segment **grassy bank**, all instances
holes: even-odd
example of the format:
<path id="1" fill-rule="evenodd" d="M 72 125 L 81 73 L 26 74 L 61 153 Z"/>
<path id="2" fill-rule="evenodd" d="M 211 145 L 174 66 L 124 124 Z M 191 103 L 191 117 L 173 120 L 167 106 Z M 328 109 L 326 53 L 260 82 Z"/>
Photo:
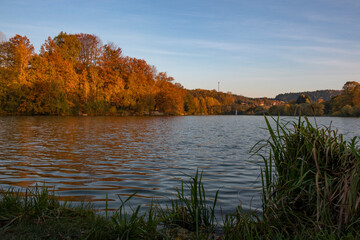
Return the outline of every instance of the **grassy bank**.
<path id="1" fill-rule="evenodd" d="M 217 199 L 217 194 L 210 200 L 206 198 L 201 174 L 196 172 L 195 176 L 190 178 L 189 182 L 181 182 L 181 187 L 177 189 L 177 196 L 167 208 L 160 208 L 152 202 L 146 212 L 141 211 L 140 206 L 134 208 L 129 204 L 133 195 L 124 200 L 120 199 L 121 203 L 117 211 L 111 213 L 107 211 L 102 215 L 96 214 L 89 204 L 84 204 L 77 206 L 66 203 L 60 203 L 47 188 L 36 188 L 23 191 L 12 189 L 0 192 L 0 239 L 127 239 L 215 239 L 214 231 L 216 226 L 214 211 Z M 190 189 L 190 196 L 186 196 L 185 191 Z"/>
<path id="2" fill-rule="evenodd" d="M 145 214 L 138 206 L 128 211 L 132 196 L 123 200 L 116 213 L 99 215 L 88 205 L 73 206 L 56 200 L 54 195 L 45 188 L 28 189 L 24 192 L 12 189 L 1 192 L 0 207 L 0 239 L 305 239 L 360 239 L 360 217 L 360 152 L 355 138 L 348 142 L 330 128 L 313 126 L 307 119 L 292 122 L 282 123 L 279 119 L 265 118 L 271 138 L 254 145 L 253 153 L 263 158 L 265 167 L 261 171 L 263 203 L 263 211 L 261 215 L 256 211 L 244 212 L 240 205 L 232 214 L 223 216 L 223 219 L 214 219 L 218 192 L 209 199 L 202 183 L 202 174 L 196 172 L 195 177 L 189 177 L 189 182 L 182 182 L 171 205 L 162 209 L 152 202 Z"/>

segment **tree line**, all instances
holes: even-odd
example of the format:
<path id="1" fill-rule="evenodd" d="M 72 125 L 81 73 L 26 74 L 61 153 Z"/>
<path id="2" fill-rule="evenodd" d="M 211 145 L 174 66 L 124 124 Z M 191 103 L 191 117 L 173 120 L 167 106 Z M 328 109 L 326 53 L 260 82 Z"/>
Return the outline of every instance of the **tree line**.
<path id="1" fill-rule="evenodd" d="M 182 110 L 184 90 L 179 84 L 172 84 L 173 79 L 165 73 L 157 73 L 156 69 L 148 64 L 144 60 L 123 56 L 122 49 L 117 47 L 113 44 L 103 44 L 97 36 L 89 34 L 69 34 L 62 32 L 54 38 L 49 37 L 41 47 L 40 54 L 35 54 L 33 46 L 26 36 L 17 35 L 0 45 L 0 108 L 3 113 L 14 114 L 48 114 L 52 115 L 67 114 L 101 114 L 121 112 L 148 112 L 155 109 L 172 114 L 179 114 Z"/>
<path id="2" fill-rule="evenodd" d="M 312 101 L 311 96 L 304 94 L 300 94 L 296 100 L 291 100 L 284 104 L 278 106 L 274 106 L 269 109 L 269 113 L 273 115 L 290 115 L 295 116 L 300 114 L 304 115 L 317 116 L 328 115 L 335 116 L 339 116 L 360 117 L 360 84 L 355 81 L 350 81 L 345 83 L 341 91 L 337 94 L 327 101 L 323 101 L 321 97 L 315 101 Z"/>
<path id="3" fill-rule="evenodd" d="M 261 98 L 249 98 L 239 95 L 211 90 L 196 89 L 192 90 L 186 89 L 165 72 L 158 72 L 155 66 L 150 65 L 144 60 L 122 55 L 122 49 L 111 43 L 103 44 L 99 36 L 84 33 L 72 34 L 62 32 L 53 38 L 49 37 L 41 47 L 39 53 L 35 53 L 34 48 L 29 39 L 25 36 L 17 35 L 7 40 L 3 36 L 0 40 L 0 115 L 196 115 L 219 114 L 263 114 L 267 113 L 285 115 L 322 115 L 326 114 L 348 116 L 360 116 L 360 88 L 358 82 L 347 82 L 340 94 L 327 101 L 306 99 L 301 100 L 302 94 L 295 100 L 284 102 L 275 99 Z M 316 96 L 324 93 L 319 91 Z"/>
<path id="4" fill-rule="evenodd" d="M 34 52 L 34 47 L 26 36 L 16 35 L 8 40 L 0 42 L 0 114 L 45 115 L 76 115 L 80 114 L 99 115 L 155 115 L 159 114 L 170 115 L 199 114 L 232 114 L 236 112 L 248 114 L 254 113 L 255 108 L 264 100 L 247 98 L 229 93 L 198 89 L 194 90 L 185 89 L 165 72 L 158 72 L 155 67 L 150 65 L 144 60 L 122 55 L 122 49 L 112 43 L 104 44 L 98 36 L 84 33 L 76 34 L 69 34 L 62 32 L 53 38 L 49 37 L 42 46 L 38 54 Z"/>
<path id="5" fill-rule="evenodd" d="M 323 101 L 328 101 L 332 98 L 340 94 L 341 92 L 341 90 L 319 90 L 315 91 L 308 91 L 304 92 L 290 93 L 279 94 L 274 98 L 279 101 L 289 102 L 293 100 L 295 100 L 296 101 L 298 97 L 302 94 L 308 95 L 313 101 L 317 101 L 320 99 L 325 100 Z"/>

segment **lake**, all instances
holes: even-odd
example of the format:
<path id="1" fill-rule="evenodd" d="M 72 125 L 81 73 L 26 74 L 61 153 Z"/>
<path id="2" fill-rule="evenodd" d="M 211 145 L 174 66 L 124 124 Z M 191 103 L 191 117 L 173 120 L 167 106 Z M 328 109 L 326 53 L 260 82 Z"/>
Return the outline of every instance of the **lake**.
<path id="1" fill-rule="evenodd" d="M 20 188 L 38 185 L 52 187 L 61 200 L 82 201 L 91 201 L 96 209 L 105 209 L 106 194 L 109 200 L 109 208 L 115 209 L 120 205 L 119 197 L 124 199 L 135 192 L 138 194 L 130 201 L 134 205 L 149 205 L 152 198 L 157 203 L 164 205 L 169 204 L 169 198 L 173 198 L 176 187 L 180 186 L 180 179 L 188 180 L 187 175 L 194 176 L 196 169 L 204 172 L 203 180 L 208 196 L 213 197 L 216 191 L 220 189 L 218 205 L 224 213 L 231 213 L 241 203 L 245 209 L 253 208 L 261 210 L 260 186 L 261 182 L 259 177 L 262 160 L 249 154 L 251 147 L 260 140 L 268 138 L 267 131 L 263 129 L 265 125 L 264 116 L 190 116 L 168 117 L 83 117 L 17 116 L 15 117 L 0 117 L 0 186 L 5 189 L 11 186 Z M 330 123 L 348 138 L 360 135 L 360 118 L 342 118 L 316 117 L 317 125 L 329 125 Z"/>

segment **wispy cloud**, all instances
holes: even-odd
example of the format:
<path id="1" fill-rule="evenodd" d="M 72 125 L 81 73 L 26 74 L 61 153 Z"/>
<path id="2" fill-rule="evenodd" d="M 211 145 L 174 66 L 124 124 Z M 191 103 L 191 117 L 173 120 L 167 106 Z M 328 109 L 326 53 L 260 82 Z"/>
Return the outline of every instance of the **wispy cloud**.
<path id="1" fill-rule="evenodd" d="M 330 44 L 339 44 L 343 45 L 348 44 L 358 44 L 359 42 L 357 41 L 347 40 L 336 38 L 327 37 L 321 36 L 317 36 L 313 34 L 306 35 L 294 34 L 288 34 L 284 35 L 280 34 L 282 35 L 277 35 L 277 36 L 285 39 L 289 39 L 305 41 L 321 43 Z"/>
<path id="2" fill-rule="evenodd" d="M 351 61 L 338 59 L 318 58 L 304 58 L 291 56 L 287 56 L 288 59 L 293 61 L 307 64 L 314 65 L 321 65 L 330 67 L 334 67 L 350 69 L 358 69 L 358 68 L 360 65 L 360 60 L 355 61 Z"/>
<path id="3" fill-rule="evenodd" d="M 250 48 L 250 44 L 221 41 L 213 41 L 201 39 L 191 38 L 182 38 L 166 37 L 157 35 L 145 34 L 134 32 L 126 32 L 120 33 L 112 34 L 112 37 L 121 41 L 125 40 L 135 42 L 144 42 L 147 44 L 165 46 L 172 46 L 178 48 L 179 46 L 186 47 L 191 47 L 192 50 L 194 48 L 203 49 L 219 50 L 226 51 L 237 51 L 246 50 Z"/>
<path id="4" fill-rule="evenodd" d="M 241 46 L 241 45 L 234 43 L 225 42 L 219 41 L 211 41 L 199 39 L 181 39 L 183 40 L 178 40 L 178 42 L 183 44 L 192 45 L 202 48 L 206 48 L 219 50 L 232 51 L 237 51 L 245 49 L 246 48 Z"/>
<path id="5" fill-rule="evenodd" d="M 199 57 L 201 57 L 205 55 L 190 53 L 183 52 L 169 51 L 164 50 L 148 49 L 133 49 L 140 52 L 142 52 L 156 54 L 162 55 L 179 56 Z"/>
<path id="6" fill-rule="evenodd" d="M 287 50 L 296 51 L 301 51 L 316 52 L 328 54 L 335 54 L 354 55 L 360 55 L 360 48 L 342 48 L 332 47 L 312 46 L 279 46 L 278 48 Z"/>

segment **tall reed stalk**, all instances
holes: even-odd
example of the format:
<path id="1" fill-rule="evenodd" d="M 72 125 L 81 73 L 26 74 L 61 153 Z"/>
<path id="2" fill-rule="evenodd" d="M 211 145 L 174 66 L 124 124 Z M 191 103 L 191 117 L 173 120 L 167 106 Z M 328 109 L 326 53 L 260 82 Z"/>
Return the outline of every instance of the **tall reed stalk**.
<path id="1" fill-rule="evenodd" d="M 320 127 L 312 125 L 306 117 L 295 122 L 284 123 L 278 118 L 269 117 L 274 121 L 275 127 L 266 116 L 265 119 L 270 136 L 265 145 L 257 145 L 256 152 L 263 158 L 265 166 L 262 170 L 261 175 L 263 186 L 263 221 L 271 224 L 273 228 L 277 228 L 290 234 L 303 229 L 327 230 L 339 232 L 350 231 L 360 226 L 360 155 L 357 136 L 347 142 L 340 134 L 328 127 Z M 265 146 L 270 146 L 270 152 L 266 156 L 263 151 Z"/>
<path id="2" fill-rule="evenodd" d="M 191 180 L 184 186 L 183 180 L 181 183 L 181 188 L 177 188 L 177 194 L 176 199 L 172 200 L 172 204 L 171 208 L 167 209 L 168 219 L 172 223 L 174 223 L 191 231 L 195 231 L 196 235 L 199 236 L 200 231 L 202 232 L 207 231 L 212 232 L 215 225 L 215 208 L 217 201 L 219 190 L 215 193 L 213 200 L 208 199 L 202 182 L 202 178 L 203 174 L 198 172 L 197 170 L 194 177 L 190 177 Z M 190 195 L 186 195 L 186 190 L 190 190 Z"/>

